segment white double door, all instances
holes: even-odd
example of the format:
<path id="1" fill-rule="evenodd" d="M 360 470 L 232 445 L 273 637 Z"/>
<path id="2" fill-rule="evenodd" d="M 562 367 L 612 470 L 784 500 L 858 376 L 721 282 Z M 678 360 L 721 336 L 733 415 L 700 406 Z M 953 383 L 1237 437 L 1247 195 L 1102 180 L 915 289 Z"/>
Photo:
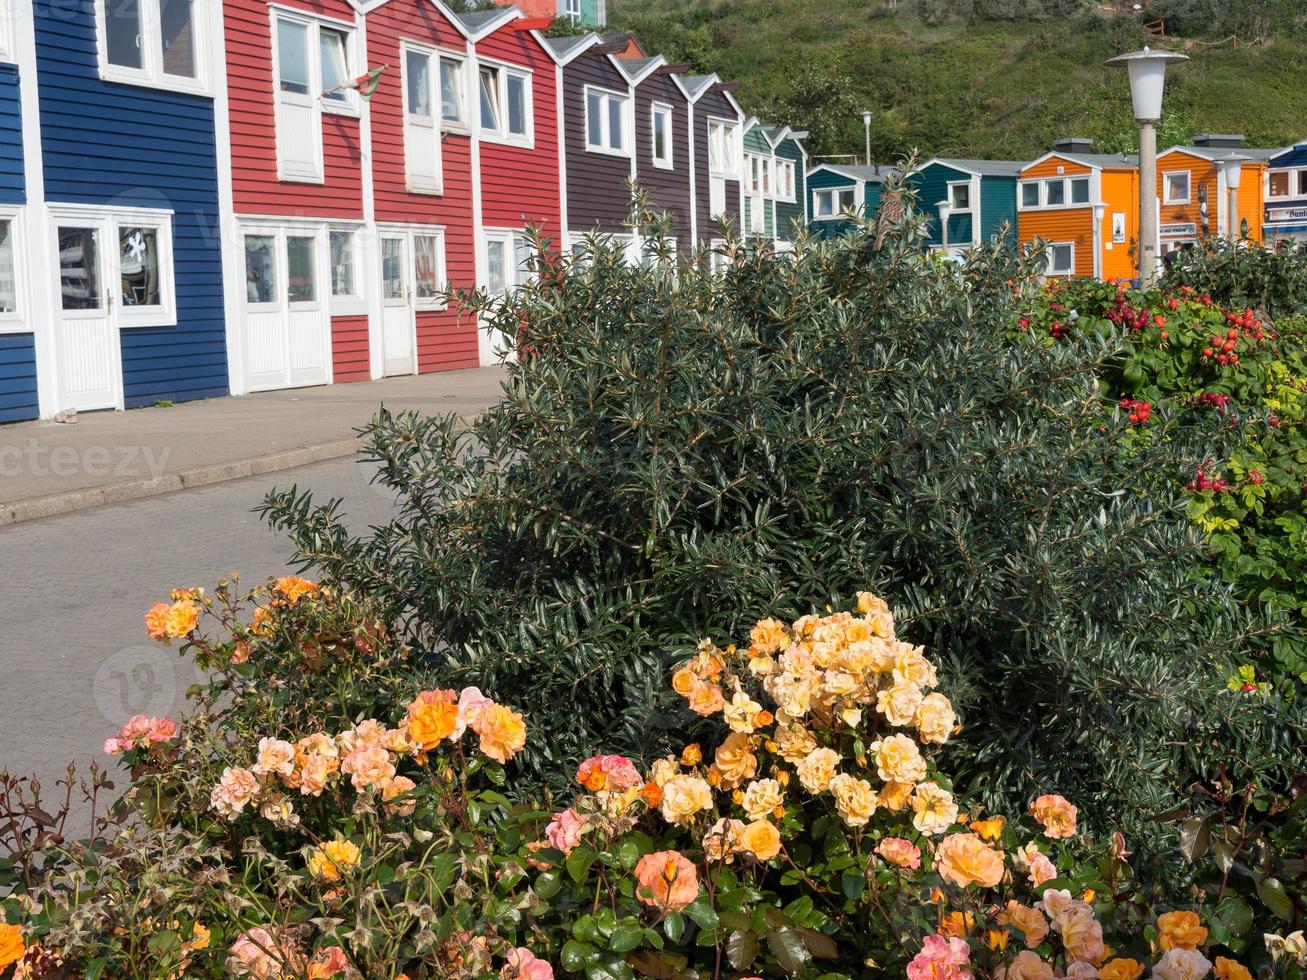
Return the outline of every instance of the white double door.
<path id="1" fill-rule="evenodd" d="M 329 263 L 327 231 L 325 227 L 253 227 L 245 229 L 243 239 L 245 278 L 242 318 L 248 386 L 253 391 L 326 384 L 330 381 L 331 325 L 326 271 Z"/>

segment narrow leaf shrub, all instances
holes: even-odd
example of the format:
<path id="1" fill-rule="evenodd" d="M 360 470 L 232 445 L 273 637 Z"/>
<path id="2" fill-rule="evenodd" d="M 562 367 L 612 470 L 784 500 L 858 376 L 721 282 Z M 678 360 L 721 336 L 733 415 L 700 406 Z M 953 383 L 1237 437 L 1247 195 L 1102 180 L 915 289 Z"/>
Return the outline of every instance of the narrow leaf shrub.
<path id="1" fill-rule="evenodd" d="M 593 240 L 566 260 L 544 256 L 537 281 L 506 299 L 469 301 L 484 322 L 521 340 L 502 403 L 462 432 L 454 419 L 382 414 L 366 429 L 368 451 L 402 504 L 398 518 L 360 539 L 345 531 L 336 505 L 293 490 L 269 498 L 266 516 L 292 535 L 302 560 L 380 604 L 445 684 L 472 684 L 535 715 L 544 729 L 521 759 L 540 775 L 602 749 L 649 758 L 685 736 L 693 717 L 659 696 L 670 666 L 704 636 L 733 636 L 764 615 L 788 619 L 870 585 L 891 601 L 904 638 L 939 651 L 964 725 L 948 761 L 966 791 L 1005 810 L 1052 786 L 1081 802 L 1090 823 L 1120 814 L 1131 837 L 1155 831 L 1146 815 L 1167 808 L 1190 781 L 1235 757 L 1246 767 L 1274 769 L 1303 730 L 1276 705 L 1232 698 L 1219 667 L 1257 630 L 1222 586 L 1199 575 L 1204 543 L 1183 512 L 1183 487 L 1219 435 L 1198 419 L 1157 418 L 1165 438 L 1142 444 L 1100 398 L 1098 376 L 1123 353 L 1123 340 L 1107 334 L 1047 345 L 1013 343 L 1009 333 L 1032 270 L 1005 248 L 980 250 L 961 266 L 921 254 L 921 230 L 910 219 L 877 250 L 870 228 L 781 257 L 734 244 L 716 262 L 675 266 L 657 236 L 636 268 L 612 244 Z"/>
<path id="2" fill-rule="evenodd" d="M 1163 287 L 1172 290 L 1187 286 L 1223 305 L 1240 309 L 1251 307 L 1274 318 L 1307 315 L 1307 247 L 1285 243 L 1269 249 L 1241 244 L 1233 246 L 1223 240 L 1211 240 L 1200 247 L 1180 252 L 1164 278 Z"/>

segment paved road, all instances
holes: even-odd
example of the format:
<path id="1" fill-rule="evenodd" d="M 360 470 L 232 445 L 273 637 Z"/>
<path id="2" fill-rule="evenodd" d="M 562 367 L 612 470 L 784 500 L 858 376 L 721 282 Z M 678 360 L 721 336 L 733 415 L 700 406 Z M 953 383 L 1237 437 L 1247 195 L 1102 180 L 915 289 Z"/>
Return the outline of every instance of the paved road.
<path id="1" fill-rule="evenodd" d="M 339 459 L 292 470 L 0 528 L 0 767 L 16 773 L 36 771 L 50 786 L 71 761 L 103 760 L 101 744 L 130 714 L 173 714 L 183 707 L 185 690 L 196 678 L 195 669 L 170 650 L 145 639 L 143 612 L 176 585 L 211 585 L 233 568 L 250 584 L 284 571 L 291 546 L 250 512 L 270 487 L 312 487 L 318 497 L 343 496 L 349 523 L 356 531 L 385 520 L 393 505 L 382 489 L 368 485 L 369 471 L 351 459 Z"/>

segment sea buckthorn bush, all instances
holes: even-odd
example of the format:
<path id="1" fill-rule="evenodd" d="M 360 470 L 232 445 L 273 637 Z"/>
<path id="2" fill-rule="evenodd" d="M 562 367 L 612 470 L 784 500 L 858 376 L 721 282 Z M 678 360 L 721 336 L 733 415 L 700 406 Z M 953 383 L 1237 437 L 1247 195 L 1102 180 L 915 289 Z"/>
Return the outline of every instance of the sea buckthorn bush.
<path id="1" fill-rule="evenodd" d="M 149 632 L 222 675 L 223 704 L 195 690 L 196 713 L 184 719 L 132 719 L 104 746 L 129 772 L 116 827 L 78 845 L 52 838 L 40 852 L 39 885 L 20 885 L 2 904 L 0 977 L 467 978 L 861 978 L 1141 977 L 1302 978 L 1307 949 L 1300 929 L 1261 934 L 1251 908 L 1219 887 L 1175 901 L 1134 878 L 1128 837 L 1086 835 L 1075 803 L 1049 788 L 1012 815 L 983 812 L 956 794 L 938 754 L 959 732 L 959 721 L 928 652 L 900 639 L 887 602 L 859 593 L 856 610 L 758 621 L 740 646 L 702 640 L 667 678 L 685 713 L 707 719 L 705 739 L 648 762 L 602 753 L 579 763 L 566 798 L 542 810 L 502 795 L 519 775 L 515 762 L 548 705 L 521 713 L 474 690 L 420 689 L 371 716 L 345 709 L 337 698 L 267 691 L 286 667 L 313 672 L 328 687 L 397 655 L 391 632 L 347 594 L 288 577 L 241 598 L 232 584 L 180 591 L 147 615 Z M 324 659 L 312 639 L 353 636 Z"/>
<path id="2" fill-rule="evenodd" d="M 651 759 L 696 736 L 663 691 L 669 656 L 705 636 L 737 636 L 766 614 L 793 621 L 811 606 L 870 586 L 892 594 L 901 634 L 934 649 L 947 669 L 947 694 L 968 725 L 945 749 L 952 778 L 977 802 L 1007 813 L 1056 781 L 1098 832 L 1120 820 L 1160 875 L 1171 845 L 1151 816 L 1183 803 L 1188 785 L 1220 774 L 1212 745 L 1283 785 L 1304 721 L 1275 698 L 1248 699 L 1226 689 L 1229 668 L 1267 629 L 1218 578 L 1194 574 L 1208 560 L 1204 533 L 1186 516 L 1187 484 L 1207 458 L 1226 458 L 1220 418 L 1152 411 L 1146 441 L 1125 414 L 1103 414 L 1103 375 L 1126 351 L 1130 338 L 1114 331 L 1049 346 L 1011 341 L 1035 270 L 1003 244 L 978 248 L 962 266 L 922 255 L 921 230 L 911 218 L 880 241 L 868 227 L 782 255 L 734 242 L 712 263 L 676 265 L 654 225 L 646 262 L 633 266 L 612 243 L 594 239 L 507 298 L 468 300 L 482 321 L 521 340 L 522 357 L 508 365 L 504 401 L 464 428 L 456 419 L 383 414 L 366 431 L 367 452 L 399 503 L 395 520 L 360 537 L 350 532 L 336 506 L 295 488 L 271 497 L 266 512 L 315 573 L 375 602 L 417 662 L 443 687 L 474 686 L 504 703 L 553 705 L 519 759 L 525 785 L 562 792 L 560 775 L 599 752 Z"/>
<path id="3" fill-rule="evenodd" d="M 1142 442 L 1158 438 L 1161 430 L 1149 418 L 1155 408 L 1195 419 L 1206 417 L 1226 433 L 1186 481 L 1189 517 L 1205 533 L 1216 568 L 1246 602 L 1281 622 L 1245 650 L 1231 650 L 1227 672 L 1232 689 L 1259 697 L 1273 691 L 1288 699 L 1299 695 L 1307 678 L 1307 331 L 1307 320 L 1290 318 L 1275 319 L 1250 307 L 1226 308 L 1208 293 L 1185 285 L 1144 293 L 1111 283 L 1071 282 L 1037 292 L 1029 310 L 1018 321 L 1020 330 L 1047 343 L 1059 337 L 1114 334 L 1125 341 L 1120 357 L 1102 372 L 1108 395 Z M 1273 268 L 1291 259 L 1270 257 Z"/>

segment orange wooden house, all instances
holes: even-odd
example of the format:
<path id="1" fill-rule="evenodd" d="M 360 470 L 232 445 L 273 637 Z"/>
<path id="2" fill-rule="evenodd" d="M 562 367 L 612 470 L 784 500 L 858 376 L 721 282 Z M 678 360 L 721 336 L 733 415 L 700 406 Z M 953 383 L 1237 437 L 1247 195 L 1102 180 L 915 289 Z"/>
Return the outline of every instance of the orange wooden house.
<path id="1" fill-rule="evenodd" d="M 1024 246 L 1041 239 L 1047 244 L 1047 276 L 1131 279 L 1135 273 L 1135 245 L 1138 234 L 1138 204 L 1139 192 L 1137 158 L 1133 156 L 1094 154 L 1089 140 L 1070 139 L 1057 142 L 1053 151 L 1025 166 L 1020 173 L 1017 190 L 1018 240 Z"/>
<path id="2" fill-rule="evenodd" d="M 1240 234 L 1246 221 L 1248 239 L 1261 243 L 1265 196 L 1265 176 L 1268 159 L 1279 150 L 1244 148 L 1242 136 L 1194 136 L 1192 145 L 1173 147 L 1158 155 L 1159 254 L 1164 256 L 1210 236 L 1226 236 L 1232 226 L 1227 185 L 1221 160 L 1234 154 L 1244 157 L 1237 195 L 1237 212 L 1233 217 L 1233 229 Z"/>

